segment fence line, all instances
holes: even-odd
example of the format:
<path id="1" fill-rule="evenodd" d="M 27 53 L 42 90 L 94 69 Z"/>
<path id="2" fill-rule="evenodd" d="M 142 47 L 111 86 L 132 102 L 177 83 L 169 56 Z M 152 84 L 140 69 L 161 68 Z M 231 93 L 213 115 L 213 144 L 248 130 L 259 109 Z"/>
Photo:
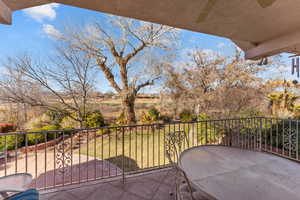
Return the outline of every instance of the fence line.
<path id="1" fill-rule="evenodd" d="M 209 120 L 190 122 L 175 122 L 160 124 L 136 125 L 97 128 L 91 129 L 62 130 L 52 131 L 7 133 L 0 133 L 0 175 L 4 176 L 24 172 L 33 174 L 34 180 L 32 186 L 41 189 L 52 188 L 118 176 L 125 178 L 129 174 L 166 167 L 169 163 L 165 156 L 165 141 L 169 133 L 175 133 L 185 134 L 187 140 L 183 143 L 182 150 L 201 145 L 221 145 L 268 152 L 295 160 L 299 160 L 299 121 L 295 120 L 259 117 L 245 118 Z"/>

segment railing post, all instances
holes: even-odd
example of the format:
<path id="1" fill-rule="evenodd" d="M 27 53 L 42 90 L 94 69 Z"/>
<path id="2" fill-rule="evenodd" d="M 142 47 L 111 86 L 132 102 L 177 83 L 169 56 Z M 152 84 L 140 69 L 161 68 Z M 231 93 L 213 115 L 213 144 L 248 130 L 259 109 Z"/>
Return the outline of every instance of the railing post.
<path id="1" fill-rule="evenodd" d="M 237 147 L 241 148 L 240 140 L 241 134 L 241 119 L 238 119 L 238 129 L 237 142 Z"/>
<path id="2" fill-rule="evenodd" d="M 296 159 L 299 160 L 299 122 L 297 119 L 296 124 Z"/>
<path id="3" fill-rule="evenodd" d="M 122 129 L 122 181 L 124 185 L 125 183 L 125 146 L 124 142 L 125 138 L 125 130 L 123 126 Z"/>
<path id="4" fill-rule="evenodd" d="M 208 143 L 208 131 L 207 120 L 205 123 L 205 145 L 209 144 Z"/>
<path id="5" fill-rule="evenodd" d="M 262 151 L 262 128 L 263 118 L 260 118 L 260 122 L 259 135 L 259 151 Z"/>

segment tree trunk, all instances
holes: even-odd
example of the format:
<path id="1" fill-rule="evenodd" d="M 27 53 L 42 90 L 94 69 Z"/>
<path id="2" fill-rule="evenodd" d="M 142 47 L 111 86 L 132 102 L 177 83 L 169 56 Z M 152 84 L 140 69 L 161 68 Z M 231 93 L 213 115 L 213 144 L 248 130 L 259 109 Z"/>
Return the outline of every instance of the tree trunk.
<path id="1" fill-rule="evenodd" d="M 134 124 L 136 123 L 135 108 L 135 102 L 136 96 L 131 94 L 131 95 L 126 94 L 122 97 L 122 101 L 123 111 L 128 125 L 129 124 Z"/>

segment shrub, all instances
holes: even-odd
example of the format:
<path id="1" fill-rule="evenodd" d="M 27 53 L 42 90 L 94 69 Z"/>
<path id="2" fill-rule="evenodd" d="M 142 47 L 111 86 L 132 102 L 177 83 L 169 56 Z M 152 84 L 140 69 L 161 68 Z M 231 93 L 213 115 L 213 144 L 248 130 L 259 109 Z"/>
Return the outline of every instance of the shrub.
<path id="1" fill-rule="evenodd" d="M 0 136 L 0 151 L 4 150 L 6 146 L 6 148 L 8 149 L 6 150 L 11 150 L 15 149 L 15 146 L 20 147 L 22 146 L 23 139 L 24 139 L 23 135 L 8 135 L 4 136 Z M 3 133 L 8 133 L 16 130 L 16 126 L 12 124 L 1 124 L 0 127 L 0 132 Z M 6 145 L 5 144 L 5 139 L 6 141 Z"/>
<path id="2" fill-rule="evenodd" d="M 152 121 L 156 121 L 160 119 L 160 113 L 156 108 L 152 108 L 148 110 L 148 115 L 151 117 Z"/>
<path id="3" fill-rule="evenodd" d="M 254 109 L 245 109 L 247 110 L 242 110 L 241 113 L 240 113 L 236 116 L 232 116 L 232 117 L 236 118 L 234 117 L 244 118 L 258 116 L 264 116 L 264 112 L 263 114 L 261 111 Z"/>
<path id="4" fill-rule="evenodd" d="M 150 123 L 151 121 L 151 117 L 148 115 L 149 114 L 143 111 L 141 115 L 141 117 L 140 121 L 143 123 Z"/>
<path id="5" fill-rule="evenodd" d="M 48 131 L 59 130 L 60 128 L 60 126 L 58 125 L 49 125 L 42 127 L 41 131 Z M 56 138 L 60 136 L 62 133 L 58 132 L 54 133 L 47 133 L 47 141 L 54 139 L 56 136 Z"/>
<path id="6" fill-rule="evenodd" d="M 159 120 L 160 118 L 160 113 L 156 108 L 152 108 L 150 109 L 146 112 L 142 112 L 141 118 L 141 122 L 144 123 L 151 123 Z"/>
<path id="7" fill-rule="evenodd" d="M 32 145 L 41 143 L 45 142 L 45 137 L 47 140 L 47 141 L 51 140 L 55 138 L 55 134 L 56 134 L 56 137 L 58 137 L 62 134 L 61 133 L 46 133 L 48 134 L 42 133 L 31 133 L 33 134 L 28 134 L 27 137 L 28 145 Z M 38 129 L 34 129 L 30 131 L 33 132 L 41 132 L 45 131 L 58 130 L 59 128 L 59 126 L 53 125 L 48 125 Z"/>
<path id="8" fill-rule="evenodd" d="M 60 124 L 60 127 L 63 129 L 75 129 L 80 128 L 80 123 L 77 121 L 68 116 L 64 117 Z"/>
<path id="9" fill-rule="evenodd" d="M 14 150 L 16 146 L 16 144 L 18 148 L 23 146 L 24 138 L 24 136 L 22 135 L 8 135 L 6 136 L 0 136 L 1 143 L 0 144 L 0 151 L 5 150 L 5 146 L 7 149 L 8 150 Z M 5 139 L 6 141 L 6 146 L 5 143 Z"/>
<path id="10" fill-rule="evenodd" d="M 32 119 L 25 124 L 25 129 L 30 130 L 35 129 L 39 129 L 45 126 L 50 125 L 52 121 L 51 120 L 49 116 L 45 113 L 37 117 Z"/>
<path id="11" fill-rule="evenodd" d="M 156 121 L 160 119 L 160 113 L 157 109 L 153 107 L 154 108 L 149 109 L 148 111 L 148 115 L 151 117 L 152 121 Z"/>
<path id="12" fill-rule="evenodd" d="M 102 113 L 98 110 L 86 114 L 85 121 L 84 119 L 83 123 L 85 126 L 85 128 L 94 128 L 101 127 L 105 125 L 104 120 Z M 80 123 L 80 122 L 75 120 L 71 117 L 70 116 L 66 116 L 61 120 L 60 125 L 60 127 L 63 129 L 76 129 L 81 128 Z M 77 115 L 78 114 L 74 113 L 71 115 L 76 117 Z"/>
<path id="13" fill-rule="evenodd" d="M 205 113 L 201 113 L 200 115 L 199 113 L 198 120 L 200 121 L 205 120 L 209 120 L 209 116 Z"/>
<path id="14" fill-rule="evenodd" d="M 117 119 L 116 121 L 116 125 L 119 125 L 117 126 L 122 125 L 126 125 L 127 124 L 127 120 L 124 112 L 121 112 L 121 113 Z"/>
<path id="15" fill-rule="evenodd" d="M 57 111 L 48 110 L 48 111 L 39 116 L 32 119 L 28 122 L 26 123 L 25 128 L 25 129 L 30 130 L 36 129 L 40 129 L 46 126 L 52 125 L 57 127 L 59 129 L 60 124 L 66 115 L 67 114 Z"/>
<path id="16" fill-rule="evenodd" d="M 105 125 L 103 116 L 101 112 L 99 111 L 96 111 L 92 112 L 87 115 L 85 123 L 87 129 L 88 128 L 96 128 L 101 127 Z"/>
<path id="17" fill-rule="evenodd" d="M 45 114 L 50 118 L 51 122 L 51 124 L 55 125 L 59 125 L 62 121 L 67 115 L 66 113 L 52 110 L 48 110 Z"/>
<path id="18" fill-rule="evenodd" d="M 168 123 L 166 122 L 171 122 L 172 121 L 172 117 L 171 117 L 168 115 L 161 115 L 160 118 L 163 122 Z"/>
<path id="19" fill-rule="evenodd" d="M 33 145 L 45 142 L 45 134 L 39 133 L 36 133 L 32 134 L 27 134 L 27 139 L 29 147 L 31 145 Z M 36 131 L 40 131 L 42 130 L 37 130 L 38 129 L 34 130 L 31 130 L 35 132 Z"/>
<path id="20" fill-rule="evenodd" d="M 279 150 L 281 150 L 285 147 L 286 147 L 290 146 L 285 144 L 291 141 L 296 147 L 296 143 L 300 143 L 300 137 L 293 136 L 289 136 L 290 133 L 297 133 L 298 130 L 300 130 L 300 123 L 299 125 L 297 121 L 283 120 L 279 120 L 281 121 L 273 121 L 271 126 L 268 124 L 263 123 L 262 135 L 263 139 L 262 141 L 263 145 L 266 143 L 273 146 L 273 148 L 277 148 L 277 146 Z M 300 151 L 300 145 L 297 150 L 297 148 L 291 151 L 292 154 L 296 154 L 296 151 Z"/>
<path id="21" fill-rule="evenodd" d="M 105 135 L 110 133 L 115 130 L 117 129 L 111 128 L 112 129 L 106 128 L 105 129 L 101 129 L 97 130 L 96 134 L 99 136 Z"/>
<path id="22" fill-rule="evenodd" d="M 195 116 L 191 111 L 187 110 L 183 110 L 179 115 L 181 121 L 184 122 L 194 121 L 196 118 Z"/>

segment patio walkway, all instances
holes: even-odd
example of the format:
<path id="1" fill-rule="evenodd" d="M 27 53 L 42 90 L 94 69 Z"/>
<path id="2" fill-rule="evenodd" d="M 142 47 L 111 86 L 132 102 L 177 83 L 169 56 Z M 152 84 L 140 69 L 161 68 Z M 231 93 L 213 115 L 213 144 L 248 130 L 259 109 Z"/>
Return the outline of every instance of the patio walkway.
<path id="1" fill-rule="evenodd" d="M 109 180 L 96 182 L 86 183 L 81 185 L 69 186 L 69 188 L 63 188 L 59 190 L 49 191 L 41 191 L 41 200 L 108 200 L 175 200 L 174 195 L 170 197 L 169 193 L 173 191 L 175 187 L 174 184 L 174 172 L 169 169 L 163 169 L 137 175 L 133 175 L 127 178 L 124 186 L 121 179 Z"/>

